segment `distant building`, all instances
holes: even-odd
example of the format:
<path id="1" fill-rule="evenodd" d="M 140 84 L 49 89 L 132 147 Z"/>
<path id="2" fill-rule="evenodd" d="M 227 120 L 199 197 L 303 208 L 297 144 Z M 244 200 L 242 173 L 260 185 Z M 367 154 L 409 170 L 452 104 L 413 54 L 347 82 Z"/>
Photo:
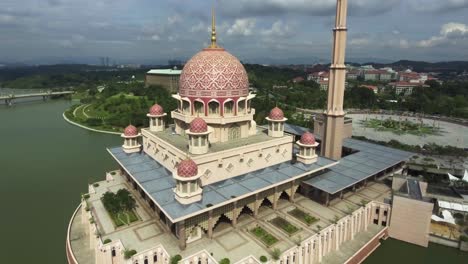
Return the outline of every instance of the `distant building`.
<path id="1" fill-rule="evenodd" d="M 299 76 L 300 77 L 296 77 L 293 79 L 292 80 L 293 83 L 298 83 L 306 81 L 305 80 L 303 77 Z"/>
<path id="2" fill-rule="evenodd" d="M 356 80 L 361 76 L 361 72 L 358 70 L 355 69 L 347 71 L 346 75 L 346 79 L 349 80 Z"/>
<path id="3" fill-rule="evenodd" d="M 154 69 L 147 72 L 145 78 L 145 87 L 153 85 L 160 85 L 166 89 L 171 93 L 176 93 L 179 89 L 179 78 L 181 74 L 182 70 L 177 70 L 177 68 L 172 69 Z"/>
<path id="4" fill-rule="evenodd" d="M 427 87 L 429 86 L 422 84 L 424 83 L 416 82 L 410 82 L 404 81 L 401 81 L 397 82 L 389 83 L 390 87 L 395 90 L 396 94 L 399 95 L 403 93 L 405 96 L 410 95 L 412 94 L 415 87 Z"/>
<path id="5" fill-rule="evenodd" d="M 364 88 L 366 88 L 372 91 L 376 94 L 378 93 L 378 88 L 377 86 L 369 85 L 362 85 L 359 87 Z"/>

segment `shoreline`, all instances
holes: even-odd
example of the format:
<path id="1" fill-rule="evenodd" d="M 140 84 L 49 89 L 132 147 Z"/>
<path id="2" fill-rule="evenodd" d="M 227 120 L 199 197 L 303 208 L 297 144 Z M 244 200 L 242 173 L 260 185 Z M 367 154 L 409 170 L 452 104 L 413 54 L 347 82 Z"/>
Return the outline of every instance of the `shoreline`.
<path id="1" fill-rule="evenodd" d="M 77 123 L 73 121 L 72 121 L 66 117 L 65 112 L 63 112 L 62 115 L 63 119 L 70 124 L 87 130 L 90 131 L 101 133 L 116 135 L 121 135 L 121 133 L 108 131 L 95 129 L 93 128 L 88 127 Z"/>

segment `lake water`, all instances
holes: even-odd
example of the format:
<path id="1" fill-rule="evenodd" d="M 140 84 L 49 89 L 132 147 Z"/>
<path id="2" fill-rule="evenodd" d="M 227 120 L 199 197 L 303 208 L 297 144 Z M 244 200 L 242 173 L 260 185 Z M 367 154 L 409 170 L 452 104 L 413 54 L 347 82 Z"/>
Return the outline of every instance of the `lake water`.
<path id="1" fill-rule="evenodd" d="M 51 100 L 46 102 L 19 103 L 10 108 L 0 104 L 0 199 L 1 203 L 0 228 L 0 243 L 1 263 L 20 263 L 61 264 L 66 263 L 65 248 L 66 231 L 69 219 L 79 203 L 81 193 L 87 192 L 87 183 L 104 179 L 105 170 L 115 169 L 116 165 L 106 151 L 106 147 L 122 144 L 120 137 L 92 132 L 70 125 L 63 120 L 61 113 L 71 105 L 71 101 L 59 100 Z M 457 250 L 432 244 L 430 250 L 389 239 L 365 262 L 366 264 L 407 263 L 427 263 L 431 264 L 468 263 L 468 254 L 462 254 Z"/>

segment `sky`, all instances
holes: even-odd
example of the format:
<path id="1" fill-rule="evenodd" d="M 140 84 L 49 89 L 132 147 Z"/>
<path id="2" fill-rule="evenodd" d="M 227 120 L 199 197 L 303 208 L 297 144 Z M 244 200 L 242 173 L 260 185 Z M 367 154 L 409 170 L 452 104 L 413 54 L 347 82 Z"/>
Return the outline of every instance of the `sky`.
<path id="1" fill-rule="evenodd" d="M 111 62 L 124 63 L 153 64 L 164 63 L 171 59 L 187 60 L 197 52 L 208 45 L 210 39 L 211 5 L 215 5 L 217 16 L 217 31 L 219 44 L 243 61 L 253 63 L 298 63 L 329 62 L 331 55 L 332 37 L 336 0 L 37 0 L 0 0 L 0 62 L 54 63 L 71 62 L 99 63 L 99 57 L 110 57 Z M 433 61 L 468 60 L 468 0 L 348 0 L 349 8 L 347 54 L 348 60 L 370 59 L 396 61 L 401 59 Z"/>

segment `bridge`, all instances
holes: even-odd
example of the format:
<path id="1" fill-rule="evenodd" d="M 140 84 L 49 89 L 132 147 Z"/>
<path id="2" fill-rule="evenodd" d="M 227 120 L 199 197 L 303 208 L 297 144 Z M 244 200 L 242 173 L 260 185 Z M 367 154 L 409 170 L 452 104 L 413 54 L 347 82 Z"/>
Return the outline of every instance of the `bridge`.
<path id="1" fill-rule="evenodd" d="M 41 97 L 45 100 L 50 97 L 53 96 L 60 96 L 72 94 L 75 92 L 73 91 L 63 91 L 57 92 L 47 91 L 43 92 L 42 91 L 38 92 L 20 94 L 12 94 L 14 93 L 6 94 L 0 94 L 0 101 L 3 100 L 5 101 L 5 104 L 10 106 L 13 104 L 13 100 L 15 99 L 26 98 Z"/>

